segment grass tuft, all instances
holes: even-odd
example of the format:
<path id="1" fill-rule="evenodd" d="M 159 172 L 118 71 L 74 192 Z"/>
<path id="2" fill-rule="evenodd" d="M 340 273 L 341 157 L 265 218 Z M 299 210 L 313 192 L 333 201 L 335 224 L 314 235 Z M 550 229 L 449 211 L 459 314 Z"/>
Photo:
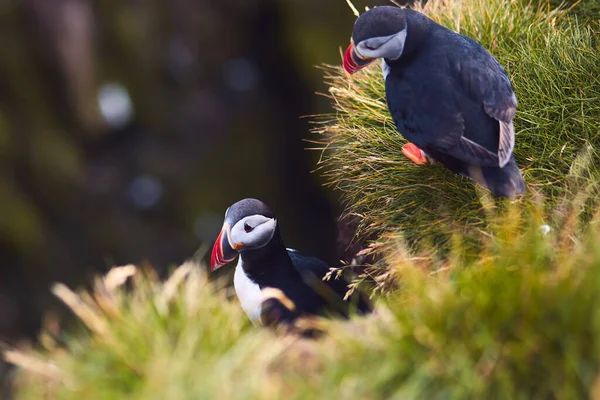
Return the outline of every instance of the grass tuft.
<path id="1" fill-rule="evenodd" d="M 563 224 L 540 230 L 547 210 L 542 203 L 528 208 L 511 204 L 501 216 L 491 218 L 490 231 L 480 231 L 481 252 L 469 253 L 463 237 L 456 235 L 448 258 L 441 260 L 427 255 L 410 253 L 402 240 L 389 241 L 386 256 L 399 289 L 379 300 L 376 314 L 347 321 L 319 321 L 325 334 L 315 341 L 258 328 L 250 328 L 238 304 L 228 301 L 224 292 L 215 289 L 197 265 L 183 264 L 163 284 L 151 273 L 136 268 L 127 289 L 120 285 L 109 287 L 106 279 L 99 279 L 92 292 L 74 292 L 62 285 L 55 292 L 79 318 L 81 329 L 59 332 L 49 323 L 42 337 L 43 349 L 8 350 L 4 357 L 21 368 L 17 376 L 18 399 L 205 399 L 400 398 L 582 398 L 599 394 L 600 386 L 600 212 L 586 224 L 568 222 L 578 220 L 575 209 L 567 214 Z M 124 270 L 113 270 L 109 274 L 120 274 Z"/>
<path id="2" fill-rule="evenodd" d="M 423 11 L 439 23 L 475 39 L 492 52 L 505 67 L 514 85 L 519 102 L 515 126 L 517 131 L 515 154 L 528 186 L 528 194 L 515 202 L 525 205 L 537 201 L 541 196 L 549 209 L 560 203 L 567 195 L 584 190 L 596 193 L 600 178 L 599 159 L 596 149 L 600 148 L 600 65 L 600 18 L 581 23 L 573 12 L 578 8 L 552 8 L 546 1 L 536 5 L 524 0 L 442 0 L 429 2 Z M 424 167 L 416 166 L 401 154 L 401 147 L 406 142 L 396 130 L 386 106 L 384 83 L 379 67 L 375 65 L 350 77 L 340 66 L 323 66 L 335 114 L 316 117 L 313 139 L 314 148 L 323 152 L 318 168 L 330 186 L 338 190 L 346 206 L 346 213 L 359 218 L 359 238 L 380 235 L 384 244 L 399 237 L 406 239 L 410 248 L 417 250 L 430 245 L 440 246 L 449 242 L 452 236 L 487 229 L 490 210 L 506 207 L 507 201 L 494 201 L 485 190 L 478 188 L 468 179 L 451 173 L 440 165 Z M 590 203 L 597 204 L 595 196 L 588 196 Z M 387 272 L 384 264 L 377 274 Z M 386 249 L 380 242 L 377 249 Z"/>
<path id="3" fill-rule="evenodd" d="M 266 372 L 267 362 L 277 351 L 277 345 L 267 352 L 258 352 L 268 332 L 248 332 L 249 324 L 239 305 L 227 301 L 224 292 L 216 292 L 198 265 L 186 263 L 175 270 L 166 282 L 160 282 L 154 273 L 129 266 L 112 269 L 104 279 L 97 279 L 94 292 L 74 292 L 62 284 L 54 285 L 53 292 L 77 317 L 81 326 L 78 330 L 58 333 L 47 328 L 40 341 L 46 347 L 38 352 L 11 350 L 6 355 L 7 360 L 24 369 L 18 377 L 20 398 L 80 399 L 132 398 L 147 399 L 188 398 L 206 398 L 210 395 L 219 398 L 232 398 L 233 388 L 223 382 L 235 381 L 239 373 L 246 378 L 237 381 L 240 386 L 236 391 L 245 387 L 258 397 L 262 390 L 257 384 Z M 253 362 L 252 370 L 244 371 L 251 358 Z M 130 280 L 130 290 L 122 286 Z"/>

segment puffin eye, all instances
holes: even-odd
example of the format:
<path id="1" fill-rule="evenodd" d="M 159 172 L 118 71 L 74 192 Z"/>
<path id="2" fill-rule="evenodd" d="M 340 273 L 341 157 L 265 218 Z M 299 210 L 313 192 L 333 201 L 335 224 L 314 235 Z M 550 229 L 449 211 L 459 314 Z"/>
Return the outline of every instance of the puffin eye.
<path id="1" fill-rule="evenodd" d="M 246 223 L 244 223 L 244 231 L 247 233 L 251 232 L 254 228 Z"/>

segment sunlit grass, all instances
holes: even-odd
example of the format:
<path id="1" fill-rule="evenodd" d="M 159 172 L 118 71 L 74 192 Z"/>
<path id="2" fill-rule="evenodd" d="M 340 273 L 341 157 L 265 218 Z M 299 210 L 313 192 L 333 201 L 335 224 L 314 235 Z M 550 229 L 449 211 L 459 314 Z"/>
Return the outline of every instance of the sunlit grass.
<path id="1" fill-rule="evenodd" d="M 277 352 L 277 344 L 269 351 L 260 350 L 269 333 L 257 331 L 248 332 L 249 324 L 239 305 L 227 301 L 224 292 L 216 292 L 198 265 L 187 263 L 176 269 L 166 282 L 161 283 L 151 271 L 130 266 L 113 269 L 105 279 L 97 279 L 94 292 L 75 292 L 60 284 L 54 286 L 53 291 L 79 319 L 81 329 L 57 335 L 50 330 L 45 331 L 40 339 L 46 349 L 37 361 L 26 353 L 8 352 L 7 359 L 14 361 L 32 374 L 24 373 L 18 378 L 23 382 L 18 393 L 24 398 L 39 399 L 43 398 L 78 399 L 132 398 L 147 399 L 205 398 L 209 395 L 226 398 L 246 384 L 249 391 L 259 394 L 262 390 L 258 384 L 266 373 L 267 361 Z M 225 383 L 236 381 L 237 390 Z M 131 282 L 128 290 L 124 285 L 127 278 Z M 66 349 L 59 344 L 66 340 Z"/>
<path id="2" fill-rule="evenodd" d="M 462 236 L 455 236 L 450 256 L 443 261 L 423 254 L 409 253 L 403 241 L 390 242 L 385 254 L 399 289 L 378 300 L 376 314 L 347 321 L 320 321 L 325 334 L 315 341 L 250 326 L 237 302 L 228 301 L 223 290 L 216 290 L 198 265 L 188 263 L 176 269 L 164 284 L 152 274 L 131 266 L 111 270 L 112 278 L 98 279 L 93 291 L 74 292 L 60 284 L 52 290 L 78 318 L 81 328 L 60 333 L 50 322 L 41 337 L 42 348 L 11 350 L 5 356 L 21 368 L 17 376 L 17 399 L 170 399 L 391 398 L 582 398 L 599 390 L 600 340 L 600 233 L 597 216 L 590 223 L 577 225 L 574 210 L 567 213 L 563 223 L 547 232 L 539 227 L 545 220 L 542 204 L 526 208 L 514 205 L 492 219 L 490 231 L 479 233 L 483 249 L 477 254 L 466 254 Z"/>
<path id="3" fill-rule="evenodd" d="M 597 150 L 600 146 L 600 44 L 597 38 L 600 33 L 599 18 L 581 22 L 572 14 L 579 8 L 552 8 L 545 1 L 535 6 L 526 1 L 508 0 L 430 1 L 423 12 L 441 24 L 475 39 L 491 51 L 505 67 L 514 85 L 519 104 L 515 125 L 517 131 L 515 154 L 527 182 L 528 194 L 515 202 L 526 204 L 542 196 L 547 206 L 558 205 L 567 193 L 584 189 L 595 194 L 600 173 Z M 359 217 L 360 223 L 359 238 L 382 234 L 393 241 L 398 235 L 408 240 L 410 246 L 417 248 L 423 244 L 435 244 L 441 248 L 456 232 L 467 233 L 486 228 L 489 208 L 506 206 L 506 201 L 494 201 L 488 193 L 463 177 L 454 175 L 440 165 L 420 167 L 407 160 L 400 151 L 405 140 L 398 134 L 386 107 L 383 80 L 379 66 L 374 65 L 350 77 L 340 66 L 324 66 L 325 77 L 336 113 L 316 118 L 312 147 L 324 150 L 318 169 L 329 184 L 340 192 L 348 213 Z"/>
<path id="4" fill-rule="evenodd" d="M 542 5 L 540 9 L 518 0 L 430 1 L 429 15 L 443 24 L 483 42 L 507 68 L 519 97 L 516 156 L 525 173 L 529 194 L 518 201 L 496 201 L 465 178 L 455 176 L 440 166 L 416 167 L 400 154 L 403 139 L 396 131 L 386 109 L 380 72 L 375 66 L 350 78 L 337 67 L 324 68 L 337 113 L 318 119 L 314 137 L 317 147 L 326 147 L 319 169 L 343 197 L 349 213 L 361 219 L 360 235 L 380 234 L 372 249 L 382 260 L 368 271 L 380 290 L 375 315 L 344 321 L 318 321 L 325 334 L 315 341 L 251 326 L 239 306 L 217 282 L 209 282 L 201 265 L 182 264 L 163 283 L 149 270 L 131 266 L 118 268 L 96 281 L 92 291 L 74 291 L 58 283 L 52 289 L 78 319 L 77 328 L 63 329 L 49 318 L 36 348 L 10 349 L 4 357 L 19 367 L 16 381 L 17 399 L 330 399 L 345 398 L 376 399 L 464 399 L 600 398 L 600 223 L 598 148 L 600 141 L 599 20 Z"/>

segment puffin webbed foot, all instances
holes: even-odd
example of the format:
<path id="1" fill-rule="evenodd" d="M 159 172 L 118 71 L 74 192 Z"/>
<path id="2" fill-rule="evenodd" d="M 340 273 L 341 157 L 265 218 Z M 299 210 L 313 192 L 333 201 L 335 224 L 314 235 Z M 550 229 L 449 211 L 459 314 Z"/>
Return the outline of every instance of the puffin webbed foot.
<path id="1" fill-rule="evenodd" d="M 420 165 L 435 164 L 434 160 L 430 158 L 418 147 L 412 143 L 408 143 L 402 146 L 402 152 L 405 156 L 416 164 Z"/>

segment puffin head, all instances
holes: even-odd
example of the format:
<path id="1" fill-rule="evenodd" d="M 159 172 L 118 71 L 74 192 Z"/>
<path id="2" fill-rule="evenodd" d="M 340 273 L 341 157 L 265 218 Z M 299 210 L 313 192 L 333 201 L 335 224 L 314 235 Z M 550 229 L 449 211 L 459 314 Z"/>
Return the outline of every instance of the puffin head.
<path id="1" fill-rule="evenodd" d="M 235 203 L 226 210 L 224 223 L 213 247 L 211 257 L 211 270 L 214 271 L 222 266 L 235 259 L 240 252 L 258 249 L 268 244 L 274 236 L 276 230 L 277 224 L 272 212 L 267 205 L 260 201 L 255 199 L 248 198 Z"/>
<path id="2" fill-rule="evenodd" d="M 381 58 L 392 60 L 397 60 L 403 54 L 407 32 L 407 15 L 416 12 L 393 6 L 379 6 L 364 12 L 356 21 L 352 33 L 351 42 L 344 55 L 343 64 L 344 68 L 348 73 L 352 74 L 365 67 L 376 59 Z"/>

